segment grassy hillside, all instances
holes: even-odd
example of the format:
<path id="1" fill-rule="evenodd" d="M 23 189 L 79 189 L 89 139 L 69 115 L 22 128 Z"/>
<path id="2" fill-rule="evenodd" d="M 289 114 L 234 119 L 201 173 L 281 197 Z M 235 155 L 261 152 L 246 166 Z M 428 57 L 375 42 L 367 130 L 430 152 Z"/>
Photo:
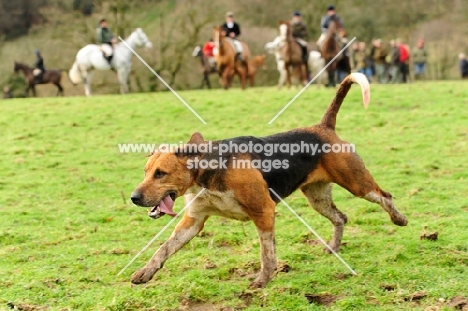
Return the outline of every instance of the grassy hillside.
<path id="1" fill-rule="evenodd" d="M 97 96 L 93 98 L 21 99 L 0 102 L 3 145 L 0 151 L 0 207 L 2 218 L 0 230 L 0 309 L 7 309 L 7 303 L 51 310 L 174 310 L 178 309 L 205 310 L 323 310 L 323 305 L 308 302 L 306 295 L 331 295 L 337 300 L 330 304 L 329 310 L 423 310 L 430 306 L 448 308 L 451 298 L 462 295 L 467 299 L 466 276 L 468 269 L 468 202 L 466 193 L 468 138 L 467 116 L 468 96 L 465 83 L 452 82 L 389 86 L 373 86 L 369 110 L 363 110 L 359 89 L 352 89 L 338 116 L 337 134 L 358 146 L 357 150 L 381 187 L 394 195 L 396 205 L 409 219 L 408 227 L 395 227 L 379 206 L 354 197 L 338 186 L 334 188 L 335 204 L 348 215 L 341 255 L 359 274 L 353 277 L 337 259 L 322 252 L 323 247 L 283 205 L 277 207 L 276 241 L 279 261 L 284 268 L 264 290 L 248 291 L 249 279 L 259 270 L 259 245 L 254 225 L 214 217 L 209 220 L 203 232 L 169 260 L 148 285 L 134 286 L 129 283 L 130 274 L 143 265 L 162 242 L 169 237 L 171 229 L 167 231 L 118 278 L 117 273 L 170 220 L 168 216 L 157 220 L 148 219 L 146 210 L 132 205 L 128 198 L 141 179 L 147 154 L 120 154 L 118 143 L 176 143 L 187 140 L 192 132 L 199 131 L 209 140 L 242 135 L 265 135 L 319 122 L 333 95 L 333 90 L 310 88 L 271 125 L 266 124 L 295 94 L 295 90 L 279 92 L 272 88 L 222 91 L 184 91 L 180 95 L 209 123 L 205 126 L 170 93 L 136 94 L 125 96 Z M 331 236 L 331 224 L 308 206 L 305 199 L 297 191 L 286 200 L 325 240 Z M 420 234 L 438 231 L 438 241 L 420 240 Z M 182 209 L 182 200 L 177 200 L 175 210 Z M 412 294 L 425 292 L 418 300 Z"/>
<path id="2" fill-rule="evenodd" d="M 273 6 L 263 0 L 217 1 L 207 6 L 200 0 L 180 1 L 164 0 L 128 1 L 124 15 L 114 14 L 111 9 L 113 3 L 123 3 L 119 0 L 95 1 L 102 4 L 97 7 L 92 16 L 86 17 L 72 10 L 72 1 L 49 0 L 50 6 L 40 11 L 46 17 L 44 23 L 33 27 L 28 35 L 12 41 L 3 42 L 0 46 L 0 86 L 10 82 L 15 60 L 30 64 L 34 62 L 34 49 L 42 50 L 47 68 L 69 69 L 79 48 L 94 41 L 94 30 L 101 16 L 107 16 L 116 34 L 125 37 L 136 27 L 142 27 L 154 44 L 154 48 L 149 51 L 137 50 L 147 62 L 175 87 L 179 89 L 196 88 L 200 83 L 201 71 L 198 60 L 191 56 L 194 46 L 208 40 L 211 35 L 212 27 L 223 22 L 225 12 L 229 10 L 236 12 L 236 18 L 241 24 L 243 32 L 242 39 L 248 43 L 254 55 L 264 53 L 263 46 L 276 36 L 278 20 L 289 20 L 292 11 L 300 9 L 308 26 L 310 43 L 318 39 L 320 19 L 330 1 L 321 0 L 313 2 L 302 0 L 292 2 L 284 1 Z M 432 79 L 458 78 L 457 63 L 458 52 L 466 51 L 466 17 L 468 6 L 465 2 L 457 0 L 450 1 L 444 6 L 439 0 L 424 1 L 420 0 L 402 3 L 391 1 L 352 0 L 346 2 L 336 1 L 338 12 L 344 20 L 350 37 L 356 36 L 358 41 L 369 41 L 373 38 L 380 37 L 386 42 L 397 37 L 404 39 L 411 47 L 419 36 L 425 38 L 429 52 L 428 77 Z M 134 58 L 134 71 L 131 78 L 132 92 L 165 89 L 138 60 Z M 94 79 L 94 93 L 115 94 L 119 89 L 115 75 L 111 72 L 98 72 Z M 258 85 L 273 85 L 278 77 L 273 55 L 268 57 L 268 70 L 259 72 Z M 65 95 L 83 95 L 82 86 L 74 88 L 64 76 Z M 39 96 L 53 96 L 56 92 L 54 86 L 39 86 Z M 217 85 L 217 77 L 211 76 L 212 81 Z M 18 89 L 15 94 L 19 95 L 23 91 Z"/>

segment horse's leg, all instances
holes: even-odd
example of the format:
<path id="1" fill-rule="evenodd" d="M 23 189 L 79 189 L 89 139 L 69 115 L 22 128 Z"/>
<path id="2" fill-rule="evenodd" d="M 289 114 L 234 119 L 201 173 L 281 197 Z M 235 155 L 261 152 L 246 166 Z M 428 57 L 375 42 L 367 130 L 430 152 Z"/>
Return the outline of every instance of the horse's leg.
<path id="1" fill-rule="evenodd" d="M 61 83 L 56 82 L 58 83 L 53 83 L 58 87 L 58 91 L 56 95 L 57 96 L 61 95 L 64 96 L 63 87 L 59 84 Z"/>
<path id="2" fill-rule="evenodd" d="M 129 91 L 128 81 L 129 75 L 129 71 L 128 70 L 124 68 L 117 71 L 118 79 L 120 84 L 121 94 L 127 94 Z"/>
<path id="3" fill-rule="evenodd" d="M 91 96 L 91 89 L 90 87 L 92 75 L 90 71 L 89 73 L 85 68 L 80 68 L 80 72 L 82 77 L 82 80 L 85 91 L 85 95 L 89 97 Z"/>
<path id="4" fill-rule="evenodd" d="M 300 65 L 295 65 L 293 68 L 298 79 L 299 83 L 298 84 L 298 88 L 300 83 L 301 85 L 301 83 L 305 85 L 304 82 L 304 77 L 303 73 L 302 64 L 298 64 Z"/>
<path id="5" fill-rule="evenodd" d="M 203 75 L 200 86 L 199 88 L 202 89 L 204 89 L 204 87 L 206 79 L 205 74 L 203 74 Z"/>
<path id="6" fill-rule="evenodd" d="M 229 68 L 229 69 L 227 77 L 227 86 L 229 89 L 232 85 L 235 73 L 234 67 L 233 69 Z"/>
<path id="7" fill-rule="evenodd" d="M 198 88 L 203 89 L 204 89 L 204 86 L 207 80 L 207 74 L 204 70 L 203 74 L 200 87 Z"/>
<path id="8" fill-rule="evenodd" d="M 243 68 L 239 68 L 241 69 L 237 71 L 240 79 L 241 84 L 241 88 L 244 89 L 246 88 L 247 80 L 247 70 Z"/>
<path id="9" fill-rule="evenodd" d="M 335 77 L 335 70 L 333 69 L 329 69 L 328 72 L 328 77 L 329 81 L 327 85 L 327 86 L 334 87 L 336 86 Z"/>
<path id="10" fill-rule="evenodd" d="M 229 71 L 227 82 L 228 88 L 232 87 L 232 85 L 234 77 L 234 73 L 233 71 Z"/>
<path id="11" fill-rule="evenodd" d="M 285 63 L 286 79 L 286 84 L 289 89 L 291 86 L 291 74 L 289 68 L 289 66 Z"/>
<path id="12" fill-rule="evenodd" d="M 254 81 L 256 73 L 256 71 L 253 71 L 252 68 L 249 72 L 248 77 L 249 83 L 252 88 L 254 85 Z"/>
<path id="13" fill-rule="evenodd" d="M 309 81 L 309 74 L 307 66 L 307 64 L 301 64 L 300 69 L 301 67 L 301 72 L 303 76 L 302 82 L 303 80 L 303 85 L 306 86 Z"/>
<path id="14" fill-rule="evenodd" d="M 36 88 L 35 90 L 35 86 L 33 83 L 32 88 L 34 98 L 35 97 L 37 97 Z"/>
<path id="15" fill-rule="evenodd" d="M 225 67 L 224 70 L 221 75 L 221 85 L 222 85 L 224 89 L 228 89 L 229 85 L 229 81 L 230 69 Z"/>
<path id="16" fill-rule="evenodd" d="M 207 71 L 205 78 L 208 89 L 211 89 L 211 84 L 209 78 L 210 73 L 208 72 Z"/>
<path id="17" fill-rule="evenodd" d="M 87 75 L 87 76 L 83 78 L 83 83 L 85 91 L 85 95 L 89 97 L 91 96 L 90 81 L 90 75 Z"/>
<path id="18" fill-rule="evenodd" d="M 278 83 L 278 89 L 281 89 L 283 85 L 284 86 L 286 79 L 286 77 L 287 73 L 285 69 L 280 69 L 282 70 L 279 70 L 280 75 Z"/>

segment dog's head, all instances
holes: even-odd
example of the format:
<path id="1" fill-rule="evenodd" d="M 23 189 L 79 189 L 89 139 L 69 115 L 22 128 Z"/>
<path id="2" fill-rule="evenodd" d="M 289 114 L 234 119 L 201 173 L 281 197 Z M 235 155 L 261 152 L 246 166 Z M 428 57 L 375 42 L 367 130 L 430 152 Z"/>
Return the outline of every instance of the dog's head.
<path id="1" fill-rule="evenodd" d="M 145 174 L 144 180 L 140 183 L 131 196 L 132 202 L 141 207 L 153 207 L 149 212 L 149 216 L 155 219 L 167 214 L 174 216 L 177 214 L 173 211 L 174 202 L 177 198 L 184 195 L 188 188 L 193 185 L 196 177 L 196 170 L 188 168 L 187 162 L 190 160 L 200 156 L 196 148 L 187 148 L 187 146 L 196 146 L 204 143 L 204 139 L 200 133 L 194 133 L 187 144 L 173 150 L 156 150 L 149 158 L 144 168 Z"/>

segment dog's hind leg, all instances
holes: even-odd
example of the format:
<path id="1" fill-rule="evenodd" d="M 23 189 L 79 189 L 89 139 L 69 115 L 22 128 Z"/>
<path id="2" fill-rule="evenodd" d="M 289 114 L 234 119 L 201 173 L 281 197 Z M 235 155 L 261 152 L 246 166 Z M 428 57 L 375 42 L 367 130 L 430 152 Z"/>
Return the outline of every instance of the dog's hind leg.
<path id="1" fill-rule="evenodd" d="M 347 221 L 347 216 L 337 209 L 332 199 L 332 186 L 330 183 L 322 182 L 318 182 L 306 185 L 301 188 L 301 190 L 306 197 L 310 205 L 319 213 L 331 221 L 334 230 L 332 239 L 329 244 L 332 249 L 337 252 L 339 251 L 345 225 Z M 330 251 L 326 247 L 326 251 Z"/>
<path id="2" fill-rule="evenodd" d="M 207 220 L 208 216 L 197 218 L 190 217 L 186 213 L 180 222 L 179 222 L 171 236 L 156 252 L 148 263 L 142 268 L 133 273 L 130 281 L 135 284 L 145 283 L 152 279 L 155 273 L 162 268 L 166 260 L 180 249 L 202 230 L 205 222 Z"/>
<path id="3" fill-rule="evenodd" d="M 371 202 L 379 204 L 389 215 L 393 223 L 399 226 L 407 226 L 407 218 L 399 212 L 394 205 L 391 194 L 383 190 L 379 187 L 359 156 L 355 153 L 338 153 L 336 154 L 329 154 L 334 158 L 326 158 L 325 168 L 333 181 L 349 191 L 354 195 L 365 199 Z"/>
<path id="4" fill-rule="evenodd" d="M 406 226 L 408 221 L 405 216 L 400 213 L 396 208 L 393 202 L 392 195 L 389 193 L 379 188 L 376 183 L 376 189 L 367 193 L 364 197 L 368 201 L 379 204 L 389 215 L 393 223 L 399 226 Z"/>

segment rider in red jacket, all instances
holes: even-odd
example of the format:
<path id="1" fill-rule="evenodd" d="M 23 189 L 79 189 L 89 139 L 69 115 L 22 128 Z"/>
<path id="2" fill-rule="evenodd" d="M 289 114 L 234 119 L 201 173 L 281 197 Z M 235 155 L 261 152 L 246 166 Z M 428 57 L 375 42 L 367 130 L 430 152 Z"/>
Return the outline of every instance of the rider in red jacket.
<path id="1" fill-rule="evenodd" d="M 212 39 L 209 42 L 205 43 L 204 47 L 203 48 L 203 52 L 206 57 L 214 57 L 213 50 L 215 46 L 215 45 Z"/>
<path id="2" fill-rule="evenodd" d="M 409 48 L 403 41 L 399 40 L 399 53 L 400 71 L 402 75 L 402 82 L 406 84 L 407 80 L 409 73 L 409 61 L 410 55 Z"/>

